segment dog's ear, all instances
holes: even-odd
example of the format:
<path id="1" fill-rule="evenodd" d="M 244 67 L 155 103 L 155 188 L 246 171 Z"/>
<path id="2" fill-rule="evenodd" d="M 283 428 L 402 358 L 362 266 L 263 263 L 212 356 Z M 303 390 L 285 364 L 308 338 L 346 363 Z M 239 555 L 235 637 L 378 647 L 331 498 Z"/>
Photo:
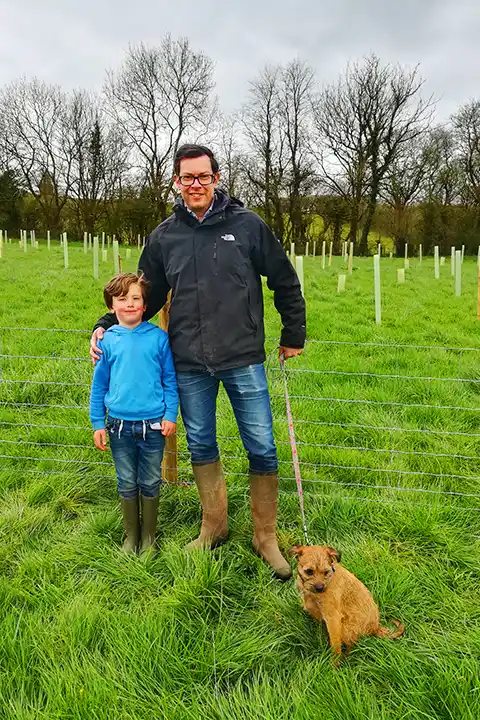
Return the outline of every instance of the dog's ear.
<path id="1" fill-rule="evenodd" d="M 330 557 L 332 561 L 341 562 L 341 552 L 330 546 L 327 546 L 328 550 L 329 557 Z"/>
<path id="2" fill-rule="evenodd" d="M 288 552 L 289 556 L 295 557 L 297 558 L 302 555 L 302 554 L 304 547 L 302 546 L 296 545 L 291 548 Z"/>

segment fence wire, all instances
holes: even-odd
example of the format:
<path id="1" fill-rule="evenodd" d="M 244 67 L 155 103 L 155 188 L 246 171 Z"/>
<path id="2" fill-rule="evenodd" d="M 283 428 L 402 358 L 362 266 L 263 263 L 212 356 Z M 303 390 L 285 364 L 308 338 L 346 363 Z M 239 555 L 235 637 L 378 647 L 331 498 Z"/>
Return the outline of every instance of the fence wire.
<path id="1" fill-rule="evenodd" d="M 480 512 L 479 438 L 480 380 L 478 373 L 479 348 L 320 340 L 309 340 L 302 367 L 287 365 L 287 376 L 303 481 L 309 501 L 397 504 Z M 90 330 L 0 327 L 0 473 L 104 479 L 115 482 L 112 459 L 95 460 L 87 411 L 92 368 L 87 353 Z M 245 491 L 248 465 L 226 396 L 219 394 L 218 438 L 230 488 Z M 280 372 L 269 358 L 268 368 L 274 423 L 279 454 L 280 491 L 284 496 L 295 495 L 295 479 L 292 468 Z M 185 439 L 180 423 L 177 453 L 167 451 L 167 465 L 178 474 L 178 486 L 192 485 Z M 388 367 L 370 367 L 383 358 Z M 74 423 L 66 417 L 75 413 L 81 420 Z M 316 367 L 308 367 L 310 353 Z"/>
<path id="2" fill-rule="evenodd" d="M 352 346 L 364 348 L 382 348 L 407 350 L 409 349 L 434 350 L 460 352 L 470 352 L 480 353 L 480 348 L 472 347 L 447 346 L 437 345 L 422 345 L 408 344 L 386 343 L 329 340 L 323 339 L 307 339 L 307 345 L 340 346 Z M 93 333 L 91 329 L 54 328 L 36 327 L 10 326 L 0 326 L 0 333 L 8 331 L 19 332 L 63 333 L 67 333 L 90 336 Z M 277 338 L 270 337 L 265 340 L 271 344 L 277 343 Z"/>

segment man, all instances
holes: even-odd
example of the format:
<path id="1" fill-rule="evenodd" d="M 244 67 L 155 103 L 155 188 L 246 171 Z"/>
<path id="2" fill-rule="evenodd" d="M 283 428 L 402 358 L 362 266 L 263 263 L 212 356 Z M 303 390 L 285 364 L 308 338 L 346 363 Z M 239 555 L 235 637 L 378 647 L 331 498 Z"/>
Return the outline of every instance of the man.
<path id="1" fill-rule="evenodd" d="M 273 290 L 275 306 L 281 316 L 283 326 L 279 351 L 286 358 L 301 354 L 305 340 L 305 305 L 297 276 L 281 245 L 260 217 L 218 189 L 218 164 L 210 149 L 199 145 L 183 145 L 177 151 L 174 162 L 174 181 L 181 196 L 175 204 L 174 213 L 150 234 L 138 266 L 152 285 L 143 320 L 148 320 L 166 303 L 168 290 L 172 290 L 169 326 L 169 335 L 176 368 L 181 411 L 195 478 L 203 510 L 201 533 L 188 547 L 214 548 L 228 537 L 226 486 L 216 438 L 216 399 L 220 381 L 228 394 L 249 460 L 251 510 L 254 524 L 253 546 L 272 568 L 278 577 L 285 580 L 291 576 L 291 568 L 279 550 L 276 537 L 278 466 L 269 396 L 264 367 L 264 314 L 261 275 L 266 276 L 268 287 Z M 91 342 L 91 355 L 94 362 L 100 351 L 96 344 L 106 328 L 117 322 L 114 315 L 108 314 L 98 321 Z"/>

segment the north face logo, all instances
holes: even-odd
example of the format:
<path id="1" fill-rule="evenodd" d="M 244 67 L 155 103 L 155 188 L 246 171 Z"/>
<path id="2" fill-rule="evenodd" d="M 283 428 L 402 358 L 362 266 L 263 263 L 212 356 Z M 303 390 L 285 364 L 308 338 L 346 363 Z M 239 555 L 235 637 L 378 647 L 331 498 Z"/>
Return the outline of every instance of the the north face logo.
<path id="1" fill-rule="evenodd" d="M 235 240 L 235 236 L 231 234 L 226 234 L 220 237 L 225 241 L 230 242 L 234 242 Z"/>

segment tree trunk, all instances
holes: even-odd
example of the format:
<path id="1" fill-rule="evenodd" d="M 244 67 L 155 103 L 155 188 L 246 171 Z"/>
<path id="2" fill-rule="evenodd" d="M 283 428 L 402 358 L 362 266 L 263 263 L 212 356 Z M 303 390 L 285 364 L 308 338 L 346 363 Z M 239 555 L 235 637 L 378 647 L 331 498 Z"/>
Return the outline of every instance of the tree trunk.
<path id="1" fill-rule="evenodd" d="M 334 221 L 333 234 L 333 249 L 336 254 L 340 254 L 342 250 L 341 246 L 342 242 L 341 230 L 342 226 L 341 219 L 337 216 Z"/>
<path id="2" fill-rule="evenodd" d="M 371 228 L 376 206 L 378 192 L 376 188 L 372 188 L 372 191 L 369 197 L 367 207 L 366 215 L 362 230 L 358 251 L 358 254 L 364 256 L 368 255 L 368 237 Z"/>
<path id="3" fill-rule="evenodd" d="M 358 232 L 359 220 L 359 204 L 357 200 L 353 200 L 351 209 L 350 218 L 350 228 L 348 236 L 348 240 L 356 245 Z"/>

